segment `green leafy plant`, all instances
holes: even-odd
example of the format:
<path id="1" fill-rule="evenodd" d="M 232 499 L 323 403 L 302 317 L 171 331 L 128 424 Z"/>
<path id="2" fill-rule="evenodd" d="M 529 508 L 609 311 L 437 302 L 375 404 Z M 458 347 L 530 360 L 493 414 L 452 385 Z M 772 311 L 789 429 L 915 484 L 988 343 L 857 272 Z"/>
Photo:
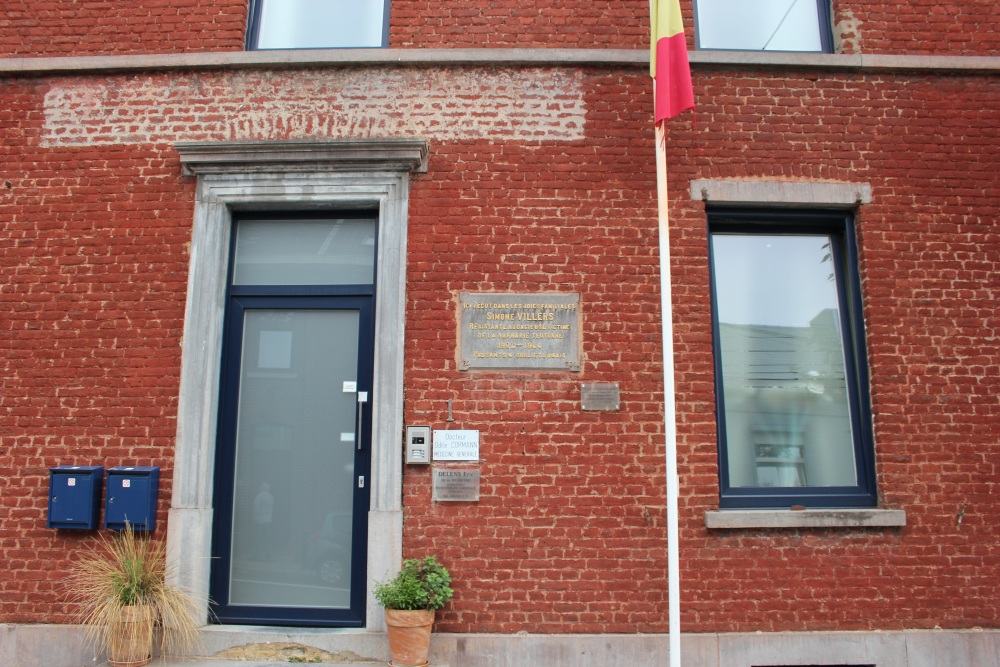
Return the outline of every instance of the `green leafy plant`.
<path id="1" fill-rule="evenodd" d="M 402 568 L 395 578 L 389 581 L 376 583 L 374 594 L 380 605 L 387 609 L 406 610 L 437 610 L 446 604 L 452 597 L 451 578 L 450 574 L 444 566 L 437 562 L 434 556 L 428 556 L 422 560 L 412 559 L 405 560 Z"/>
<path id="2" fill-rule="evenodd" d="M 116 533 L 110 538 L 104 536 L 75 563 L 67 582 L 69 597 L 80 604 L 80 620 L 87 628 L 88 640 L 106 650 L 120 640 L 122 632 L 137 632 L 134 624 L 125 624 L 122 619 L 137 612 L 162 628 L 161 649 L 165 652 L 194 648 L 200 635 L 200 626 L 193 597 L 186 589 L 167 583 L 166 549 L 164 541 L 155 541 L 144 535 L 139 535 L 128 525 L 125 530 Z"/>

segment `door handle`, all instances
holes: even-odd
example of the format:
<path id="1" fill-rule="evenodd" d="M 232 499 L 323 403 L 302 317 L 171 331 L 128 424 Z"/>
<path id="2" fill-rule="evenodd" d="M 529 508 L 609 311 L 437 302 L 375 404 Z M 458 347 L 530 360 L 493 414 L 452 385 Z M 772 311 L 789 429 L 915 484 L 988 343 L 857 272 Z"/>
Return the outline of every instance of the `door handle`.
<path id="1" fill-rule="evenodd" d="M 358 413 L 357 419 L 358 423 L 357 429 L 356 450 L 362 450 L 363 428 L 363 406 L 368 400 L 368 392 L 362 391 L 357 393 Z"/>

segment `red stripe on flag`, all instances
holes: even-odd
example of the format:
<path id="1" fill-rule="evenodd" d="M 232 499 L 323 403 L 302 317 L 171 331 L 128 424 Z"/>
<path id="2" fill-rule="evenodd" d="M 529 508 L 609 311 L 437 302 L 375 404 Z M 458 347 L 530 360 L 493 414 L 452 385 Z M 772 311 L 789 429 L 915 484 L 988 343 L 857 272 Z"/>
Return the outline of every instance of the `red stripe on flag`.
<path id="1" fill-rule="evenodd" d="M 672 36 L 659 39 L 656 45 L 655 84 L 655 123 L 657 124 L 695 106 L 685 34 L 682 32 Z"/>

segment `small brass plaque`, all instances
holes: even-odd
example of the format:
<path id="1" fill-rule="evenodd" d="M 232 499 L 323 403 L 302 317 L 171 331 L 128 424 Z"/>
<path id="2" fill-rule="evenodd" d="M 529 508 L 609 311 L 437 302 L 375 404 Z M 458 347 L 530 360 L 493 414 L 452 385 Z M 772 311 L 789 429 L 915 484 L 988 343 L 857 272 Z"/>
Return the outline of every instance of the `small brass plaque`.
<path id="1" fill-rule="evenodd" d="M 581 383 L 581 406 L 582 410 L 604 411 L 616 411 L 620 409 L 620 392 L 618 383 Z"/>
<path id="2" fill-rule="evenodd" d="M 581 322 L 579 293 L 554 293 L 538 294 L 516 293 L 471 293 L 461 292 L 459 307 L 459 370 L 491 369 L 580 371 L 580 351 Z"/>
<path id="3" fill-rule="evenodd" d="M 480 496 L 480 470 L 454 468 L 434 469 L 432 480 L 432 500 L 442 502 L 449 502 L 456 501 L 461 502 L 478 501 Z"/>

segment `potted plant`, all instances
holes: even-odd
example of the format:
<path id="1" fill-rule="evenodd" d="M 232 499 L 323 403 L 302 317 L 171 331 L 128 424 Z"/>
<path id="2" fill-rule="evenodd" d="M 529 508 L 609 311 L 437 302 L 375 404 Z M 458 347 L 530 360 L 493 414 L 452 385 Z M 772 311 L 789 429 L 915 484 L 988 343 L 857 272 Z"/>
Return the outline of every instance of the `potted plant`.
<path id="1" fill-rule="evenodd" d="M 418 667 L 427 664 L 430 638 L 436 611 L 452 598 L 451 577 L 447 569 L 431 555 L 422 560 L 412 559 L 405 560 L 401 570 L 393 580 L 376 583 L 374 594 L 380 605 L 384 607 L 393 667 Z"/>
<path id="2" fill-rule="evenodd" d="M 98 543 L 76 562 L 68 581 L 68 588 L 71 598 L 80 603 L 80 619 L 87 628 L 87 637 L 96 646 L 106 651 L 110 664 L 116 667 L 137 667 L 148 664 L 152 658 L 154 627 L 159 626 L 161 633 L 161 649 L 164 653 L 193 647 L 197 642 L 200 627 L 193 597 L 184 589 L 167 583 L 165 543 L 136 533 L 129 525 L 108 539 L 102 535 Z"/>

